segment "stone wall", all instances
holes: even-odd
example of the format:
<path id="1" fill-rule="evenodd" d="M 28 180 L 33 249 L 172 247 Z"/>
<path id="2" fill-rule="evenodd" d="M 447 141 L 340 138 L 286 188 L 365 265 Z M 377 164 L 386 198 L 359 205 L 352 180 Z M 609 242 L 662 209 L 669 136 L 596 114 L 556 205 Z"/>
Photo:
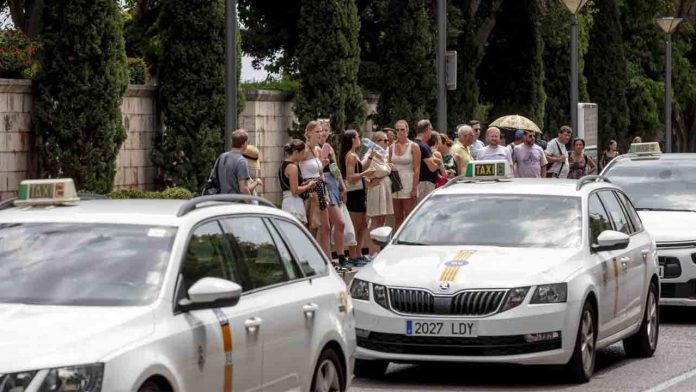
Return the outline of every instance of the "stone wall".
<path id="1" fill-rule="evenodd" d="M 31 148 L 33 143 L 30 131 L 32 102 L 31 89 L 31 81 L 25 80 L 16 80 L 0 79 L 0 132 L 0 196 L 2 200 L 16 196 L 20 181 L 26 178 L 35 166 L 35 157 Z"/>

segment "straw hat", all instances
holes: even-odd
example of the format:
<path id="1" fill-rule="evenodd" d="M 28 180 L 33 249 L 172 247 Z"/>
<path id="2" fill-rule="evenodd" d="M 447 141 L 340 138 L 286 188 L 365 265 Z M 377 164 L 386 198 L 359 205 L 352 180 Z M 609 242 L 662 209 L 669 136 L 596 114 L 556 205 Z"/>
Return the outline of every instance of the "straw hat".
<path id="1" fill-rule="evenodd" d="M 257 147 L 253 145 L 247 145 L 246 149 L 244 150 L 242 155 L 246 159 L 248 163 L 248 167 L 251 169 L 260 170 L 259 156 L 259 152 Z"/>

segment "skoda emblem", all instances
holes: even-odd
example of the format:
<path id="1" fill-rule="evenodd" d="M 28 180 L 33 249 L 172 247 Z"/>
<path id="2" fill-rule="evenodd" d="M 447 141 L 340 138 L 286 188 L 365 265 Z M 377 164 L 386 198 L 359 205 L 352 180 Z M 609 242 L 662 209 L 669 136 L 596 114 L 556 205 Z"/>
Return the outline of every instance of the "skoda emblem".
<path id="1" fill-rule="evenodd" d="M 439 287 L 441 291 L 445 291 L 449 290 L 450 286 L 450 283 L 445 281 L 440 283 Z"/>

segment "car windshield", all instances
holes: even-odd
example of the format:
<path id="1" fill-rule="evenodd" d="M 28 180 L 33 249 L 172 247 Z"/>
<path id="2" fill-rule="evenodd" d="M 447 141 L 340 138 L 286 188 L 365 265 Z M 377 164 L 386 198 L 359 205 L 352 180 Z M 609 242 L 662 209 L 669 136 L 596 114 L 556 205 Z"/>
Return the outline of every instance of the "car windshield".
<path id="1" fill-rule="evenodd" d="M 659 162 L 653 159 L 638 160 L 615 162 L 605 174 L 611 181 L 624 189 L 637 209 L 668 210 L 696 210 L 696 160 L 676 159 L 672 160 L 662 159 Z"/>
<path id="2" fill-rule="evenodd" d="M 582 244 L 582 221 L 580 197 L 572 197 L 530 195 L 435 195 L 427 200 L 414 214 L 401 230 L 395 243 L 400 244 L 467 246 L 471 245 L 486 246 L 555 248 L 578 247 Z"/>
<path id="3" fill-rule="evenodd" d="M 176 228 L 135 225 L 60 223 L 0 223 L 0 302 L 48 305 L 103 306 L 134 306 L 148 304 L 155 299 L 161 286 L 176 232 Z"/>

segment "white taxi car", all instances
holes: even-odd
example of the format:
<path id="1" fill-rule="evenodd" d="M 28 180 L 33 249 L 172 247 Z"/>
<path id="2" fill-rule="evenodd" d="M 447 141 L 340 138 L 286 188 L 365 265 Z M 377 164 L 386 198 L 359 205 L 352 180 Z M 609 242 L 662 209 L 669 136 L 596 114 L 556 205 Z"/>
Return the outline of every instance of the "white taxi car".
<path id="1" fill-rule="evenodd" d="M 597 176 L 588 176 L 578 181 L 558 180 L 506 179 L 504 161 L 477 161 L 469 164 L 466 178 L 458 178 L 428 196 L 409 217 L 393 238 L 389 227 L 372 230 L 371 237 L 386 246 L 374 261 L 357 273 L 351 285 L 357 328 L 356 376 L 378 376 L 385 372 L 389 362 L 415 362 L 438 361 L 565 365 L 571 379 L 577 382 L 587 381 L 593 373 L 596 350 L 622 340 L 628 356 L 650 357 L 657 347 L 659 281 L 653 239 L 643 230 L 638 216 L 621 190 Z"/>
<path id="2" fill-rule="evenodd" d="M 672 306 L 696 306 L 696 154 L 677 153 L 661 154 L 658 143 L 642 143 L 632 145 L 631 151 L 612 160 L 603 171 L 603 175 L 624 189 L 633 202 L 648 231 L 654 236 L 657 246 L 661 278 L 661 293 L 660 304 Z"/>
<path id="3" fill-rule="evenodd" d="M 349 384 L 355 348 L 355 335 L 351 301 L 344 281 L 334 272 L 310 235 L 295 219 L 262 199 L 235 195 L 217 195 L 185 200 L 77 200 L 71 180 L 24 181 L 14 207 L 6 203 L 0 215 L 0 392 L 45 391 L 229 391 L 261 390 L 345 391 Z M 257 200 L 258 205 L 243 203 Z"/>

